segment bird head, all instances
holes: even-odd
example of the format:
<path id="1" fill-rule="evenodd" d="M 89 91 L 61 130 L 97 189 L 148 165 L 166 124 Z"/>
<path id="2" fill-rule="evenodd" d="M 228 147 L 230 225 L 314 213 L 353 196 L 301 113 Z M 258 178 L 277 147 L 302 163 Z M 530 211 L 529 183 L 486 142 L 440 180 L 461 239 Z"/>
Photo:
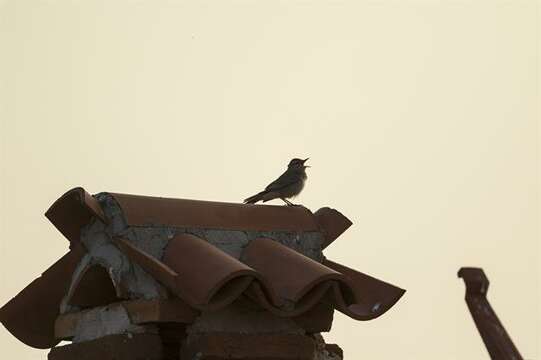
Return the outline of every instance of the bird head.
<path id="1" fill-rule="evenodd" d="M 288 167 L 289 169 L 293 168 L 294 169 L 304 169 L 309 167 L 311 166 L 304 165 L 305 163 L 309 158 L 304 159 L 294 158 L 289 162 Z"/>

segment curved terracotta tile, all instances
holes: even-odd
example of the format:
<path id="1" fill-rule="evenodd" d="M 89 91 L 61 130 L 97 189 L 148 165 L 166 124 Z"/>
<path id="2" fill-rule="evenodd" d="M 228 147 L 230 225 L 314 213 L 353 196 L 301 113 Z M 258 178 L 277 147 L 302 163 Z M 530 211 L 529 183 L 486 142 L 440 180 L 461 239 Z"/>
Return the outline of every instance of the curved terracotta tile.
<path id="1" fill-rule="evenodd" d="M 253 281 L 247 289 L 245 293 L 246 296 L 253 301 L 263 308 L 278 316 L 287 317 L 289 312 L 280 309 L 286 305 L 284 301 L 279 299 L 277 295 L 272 292 L 272 288 L 268 286 L 262 286 L 262 282 L 257 282 Z"/>
<path id="2" fill-rule="evenodd" d="M 339 272 L 315 261 L 287 247 L 269 239 L 260 238 L 251 242 L 245 250 L 243 257 L 243 261 L 258 271 L 262 279 L 261 284 L 253 283 L 248 293 L 251 298 L 269 311 L 279 316 L 297 316 L 309 310 L 322 301 L 331 301 L 336 308 L 355 316 L 360 319 L 360 315 L 349 309 L 350 305 L 360 312 L 358 301 L 354 294 L 354 284 L 350 283 L 350 278 Z M 277 294 L 280 301 L 272 301 L 268 296 L 269 291 Z"/>
<path id="3" fill-rule="evenodd" d="M 370 320 L 383 314 L 403 295 L 404 290 L 329 260 L 319 263 L 271 239 L 261 238 L 251 241 L 243 252 L 242 263 L 204 240 L 189 234 L 181 234 L 172 239 L 165 250 L 162 262 L 136 248 L 125 240 L 120 241 L 120 248 L 131 258 L 183 300 L 195 308 L 201 310 L 219 309 L 228 305 L 238 298 L 244 295 L 277 316 L 290 317 L 301 315 L 321 302 L 331 302 L 336 309 L 353 318 L 360 320 Z"/>
<path id="4" fill-rule="evenodd" d="M 80 242 L 80 231 L 81 227 L 89 223 L 93 217 L 98 217 L 102 222 L 106 223 L 107 221 L 103 212 L 97 200 L 93 197 L 81 187 L 77 187 L 68 191 L 53 203 L 50 208 L 46 211 L 45 215 L 62 234 L 73 244 Z"/>
<path id="5" fill-rule="evenodd" d="M 391 308 L 400 298 L 404 294 L 404 290 L 334 262 L 326 260 L 321 264 L 272 240 L 260 238 L 251 242 L 245 250 L 242 261 L 259 272 L 261 279 L 257 282 L 252 283 L 247 292 L 248 296 L 265 308 L 278 316 L 297 316 L 307 311 L 320 302 L 332 302 L 335 308 L 347 315 L 358 320 L 368 320 L 373 319 L 381 315 Z M 272 300 L 271 293 L 277 294 L 279 301 Z"/>
<path id="6" fill-rule="evenodd" d="M 258 282 L 253 281 L 250 285 L 245 294 L 249 298 L 255 302 L 261 307 L 275 315 L 281 317 L 295 317 L 301 315 L 310 310 L 318 304 L 326 300 L 328 292 L 334 282 L 332 281 L 323 282 L 314 288 L 310 295 L 301 298 L 299 302 L 295 303 L 288 303 L 283 301 L 272 301 L 270 296 L 267 294 L 269 289 Z"/>
<path id="7" fill-rule="evenodd" d="M 216 308 L 224 306 L 234 301 L 249 285 L 252 280 L 258 276 L 254 270 L 202 239 L 190 234 L 180 234 L 171 239 L 165 249 L 162 261 L 167 266 L 177 273 L 176 282 L 176 289 L 186 297 L 188 302 L 199 308 Z"/>
<path id="8" fill-rule="evenodd" d="M 193 307 L 199 310 L 211 310 L 227 306 L 241 295 L 258 275 L 255 271 L 201 239 L 189 234 L 180 234 L 171 239 L 165 250 L 163 259 L 160 261 L 131 244 L 127 239 L 115 238 L 114 242 L 128 257 L 179 297 Z"/>
<path id="9" fill-rule="evenodd" d="M 323 207 L 316 211 L 314 215 L 323 233 L 325 241 L 322 246 L 323 250 L 328 246 L 350 227 L 353 224 L 350 220 L 337 210 L 327 207 Z"/>
<path id="10" fill-rule="evenodd" d="M 251 241 L 244 251 L 242 257 L 244 263 L 256 270 L 277 295 L 284 300 L 296 303 L 304 296 L 325 281 L 330 280 L 344 281 L 345 280 L 341 274 L 273 240 L 264 238 L 261 238 Z"/>
<path id="11" fill-rule="evenodd" d="M 148 273 L 158 281 L 172 291 L 176 290 L 176 278 L 178 274 L 159 260 L 133 245 L 130 241 L 120 237 L 116 237 L 112 240 L 118 248 L 125 254 L 127 255 L 129 259 L 143 268 Z M 180 297 L 184 297 L 181 293 Z"/>
<path id="12" fill-rule="evenodd" d="M 41 276 L 32 282 L 0 309 L 0 322 L 18 339 L 29 346 L 42 349 L 50 348 L 60 342 L 55 338 L 54 325 L 60 309 L 60 303 L 67 291 L 70 283 L 72 274 L 85 252 L 81 245 L 75 245 L 73 249 L 45 271 Z"/>
<path id="13" fill-rule="evenodd" d="M 160 225 L 178 227 L 188 227 L 212 229 L 247 230 L 260 231 L 318 231 L 323 233 L 325 240 L 323 248 L 327 246 L 351 226 L 351 221 L 335 209 L 324 207 L 313 213 L 308 209 L 302 206 L 285 206 L 244 204 L 144 196 L 114 193 L 109 193 L 119 205 L 126 221 L 129 226 Z M 76 187 L 63 194 L 47 211 L 45 215 L 61 233 L 73 243 L 79 242 L 81 227 L 89 223 L 93 217 L 97 217 L 104 222 L 108 222 L 97 200 L 81 187 Z"/>
<path id="14" fill-rule="evenodd" d="M 180 298 L 198 310 L 215 309 L 226 306 L 241 296 L 249 297 L 266 309 L 279 316 L 298 316 L 320 303 L 331 303 L 340 311 L 356 319 L 369 320 L 381 315 L 394 305 L 403 294 L 404 290 L 328 260 L 320 264 L 270 239 L 259 239 L 251 241 L 244 254 L 244 264 L 201 239 L 184 233 L 171 240 L 162 259 L 157 259 L 134 246 L 128 240 L 115 238 L 114 242 L 131 259 Z M 130 225 L 160 224 L 174 226 L 252 230 L 323 231 L 327 245 L 351 224 L 344 216 L 332 209 L 318 211 L 315 215 L 303 207 L 231 204 L 189 200 L 154 198 L 114 194 Z M 18 339 L 33 347 L 48 348 L 58 343 L 54 336 L 54 323 L 59 311 L 60 302 L 68 289 L 72 274 L 85 251 L 79 242 L 80 229 L 94 217 L 107 222 L 98 201 L 80 187 L 67 192 L 52 205 L 46 213 L 47 218 L 70 240 L 73 249 L 0 309 L 0 321 Z"/>
<path id="15" fill-rule="evenodd" d="M 236 230 L 283 231 L 319 231 L 319 225 L 310 210 L 301 206 L 290 206 L 260 205 L 233 203 L 154 197 L 112 193 L 112 195 L 122 209 L 127 225 L 140 226 L 152 224 L 157 225 L 164 225 L 176 227 L 193 227 Z"/>
<path id="16" fill-rule="evenodd" d="M 349 297 L 343 288 L 334 288 L 333 291 L 338 310 L 351 317 L 360 320 L 368 320 L 376 318 L 380 316 L 390 309 L 404 294 L 405 290 L 365 274 L 357 271 L 335 262 L 325 259 L 323 265 L 341 273 L 346 277 L 350 286 L 351 295 Z"/>

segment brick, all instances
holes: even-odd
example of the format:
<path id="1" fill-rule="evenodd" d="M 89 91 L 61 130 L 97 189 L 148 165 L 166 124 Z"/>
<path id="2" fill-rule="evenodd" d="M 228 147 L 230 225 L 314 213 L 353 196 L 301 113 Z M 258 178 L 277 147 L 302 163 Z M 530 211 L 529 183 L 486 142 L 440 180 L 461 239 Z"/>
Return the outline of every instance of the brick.
<path id="1" fill-rule="evenodd" d="M 158 326 L 159 335 L 161 339 L 163 348 L 163 360 L 178 360 L 180 352 L 180 346 L 186 335 L 185 330 L 185 324 L 173 323 L 160 323 Z"/>
<path id="2" fill-rule="evenodd" d="M 197 339 L 191 341 L 181 349 L 181 359 L 191 359 L 195 356 L 199 356 L 198 359 L 203 360 L 238 359 L 263 360 L 312 360 L 314 356 L 315 350 L 314 341 L 310 338 L 306 336 L 297 334 L 280 334 L 258 335 L 217 333 L 200 335 Z"/>
<path id="3" fill-rule="evenodd" d="M 133 324 L 160 323 L 191 323 L 196 318 L 197 312 L 179 299 L 172 299 L 170 300 L 137 300 L 114 303 L 107 306 L 112 309 L 121 306 L 126 310 Z M 57 317 L 55 324 L 55 337 L 58 339 L 71 339 L 75 334 L 78 322 L 82 319 L 87 310 L 84 311 L 64 314 Z"/>
<path id="4" fill-rule="evenodd" d="M 120 335 L 111 335 L 98 339 L 85 342 L 71 344 L 52 348 L 48 355 L 48 360 L 162 360 L 162 343 L 160 337 L 155 334 L 124 334 Z"/>

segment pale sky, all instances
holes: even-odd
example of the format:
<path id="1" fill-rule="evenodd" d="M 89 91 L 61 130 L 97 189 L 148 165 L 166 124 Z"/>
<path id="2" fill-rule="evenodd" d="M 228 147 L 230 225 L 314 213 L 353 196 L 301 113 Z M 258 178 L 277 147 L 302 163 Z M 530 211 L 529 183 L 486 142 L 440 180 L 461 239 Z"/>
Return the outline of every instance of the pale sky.
<path id="1" fill-rule="evenodd" d="M 109 191 L 160 196 L 237 202 L 263 188 L 283 171 L 291 157 L 310 157 L 309 180 L 298 200 L 314 211 L 323 206 L 335 207 L 355 224 L 324 252 L 328 258 L 407 289 L 407 293 L 386 315 L 372 321 L 359 322 L 336 313 L 332 331 L 323 337 L 343 347 L 347 359 L 477 360 L 489 358 L 464 301 L 464 284 L 455 275 L 460 266 L 483 266 L 491 282 L 488 298 L 525 359 L 541 359 L 540 266 L 538 190 L 538 3 L 534 1 L 385 0 L 375 1 L 174 1 L 110 0 L 106 1 L 0 0 L 0 81 L 1 161 L 0 306 L 12 297 L 67 251 L 68 242 L 42 215 L 55 199 L 73 186 L 82 186 L 91 193 Z M 5 359 L 32 360 L 45 359 L 47 351 L 29 348 L 0 327 L 0 351 Z"/>

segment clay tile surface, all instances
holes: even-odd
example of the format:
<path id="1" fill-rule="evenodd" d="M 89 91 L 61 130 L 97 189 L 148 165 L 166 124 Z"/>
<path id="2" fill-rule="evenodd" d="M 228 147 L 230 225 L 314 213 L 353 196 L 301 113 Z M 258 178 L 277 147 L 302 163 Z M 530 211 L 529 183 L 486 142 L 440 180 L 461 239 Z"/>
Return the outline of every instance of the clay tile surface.
<path id="1" fill-rule="evenodd" d="M 254 270 L 202 239 L 189 234 L 181 234 L 170 240 L 165 250 L 163 262 L 179 275 L 176 282 L 177 289 L 180 294 L 187 297 L 188 301 L 198 307 L 215 308 L 221 307 L 230 303 L 242 293 L 257 274 Z"/>
<path id="2" fill-rule="evenodd" d="M 325 240 L 322 248 L 328 246 L 352 224 L 350 220 L 336 210 L 326 207 L 320 209 L 314 213 L 302 206 L 293 206 L 259 205 L 166 198 L 114 193 L 109 193 L 120 207 L 125 221 L 128 226 L 165 226 L 189 228 L 223 229 L 249 231 L 278 231 L 319 232 L 323 234 Z M 81 228 L 96 217 L 106 224 L 108 221 L 97 199 L 80 187 L 68 191 L 57 200 L 44 214 L 62 234 L 73 244 L 79 242 Z"/>
<path id="3" fill-rule="evenodd" d="M 95 198 L 79 187 L 67 192 L 52 205 L 45 215 L 70 242 L 70 251 L 0 309 L 0 322 L 18 339 L 33 347 L 48 348 L 58 343 L 54 335 L 54 324 L 59 313 L 61 301 L 67 293 L 75 269 L 85 253 L 81 239 L 81 228 L 96 218 L 112 227 L 117 215 L 105 215 L 99 201 L 116 201 L 127 227 L 162 225 L 178 229 L 171 236 L 159 258 L 145 252 L 129 240 L 114 234 L 113 242 L 126 256 L 168 289 L 171 293 L 197 311 L 220 309 L 240 298 L 250 299 L 261 307 L 278 316 L 297 317 L 326 306 L 330 306 L 357 320 L 370 320 L 383 314 L 403 295 L 404 290 L 329 260 L 320 263 L 274 240 L 263 238 L 251 239 L 243 248 L 240 259 L 235 258 L 201 238 L 182 232 L 182 228 L 220 229 L 250 231 L 316 232 L 323 235 L 323 247 L 327 246 L 350 226 L 351 222 L 336 210 L 324 208 L 314 213 L 301 206 L 250 205 L 105 193 Z M 103 268 L 95 267 L 79 279 L 76 293 L 69 294 L 71 301 L 87 306 L 92 306 L 120 300 Z M 97 283 L 103 284 L 95 293 L 92 286 Z"/>
<path id="4" fill-rule="evenodd" d="M 49 348 L 57 344 L 59 340 L 55 339 L 54 324 L 59 312 L 59 304 L 67 291 L 73 271 L 83 256 L 85 252 L 81 245 L 77 245 L 65 255 L 19 293 L 0 309 L 0 322 L 18 339 L 28 345 L 37 348 Z"/>
<path id="5" fill-rule="evenodd" d="M 273 240 L 262 238 L 251 241 L 246 248 L 241 262 L 196 236 L 185 234 L 180 234 L 171 239 L 165 251 L 162 262 L 151 257 L 125 240 L 117 240 L 121 249 L 132 259 L 190 305 L 201 310 L 216 309 L 226 306 L 244 294 L 275 315 L 291 317 L 300 315 L 311 309 L 319 303 L 331 301 L 335 308 L 347 315 L 358 320 L 370 320 L 383 314 L 403 295 L 404 290 L 338 264 L 327 260 L 321 264 Z"/>
<path id="6" fill-rule="evenodd" d="M 317 221 L 324 233 L 325 241 L 322 247 L 326 248 L 352 225 L 351 221 L 336 210 L 328 207 L 323 207 L 315 212 L 314 215 Z"/>
<path id="7" fill-rule="evenodd" d="M 344 280 L 341 274 L 301 254 L 270 239 L 260 238 L 251 242 L 247 247 L 244 254 L 244 259 L 247 265 L 248 265 L 260 273 L 262 278 L 266 281 L 265 285 L 282 299 L 291 302 L 299 302 L 301 298 L 317 286 L 324 285 L 327 280 L 335 280 L 340 281 Z"/>
<path id="8" fill-rule="evenodd" d="M 353 298 L 341 297 L 345 301 L 342 306 L 337 307 L 338 310 L 351 317 L 360 320 L 369 320 L 377 317 L 383 314 L 391 308 L 404 294 L 405 290 L 335 262 L 325 259 L 323 265 L 343 274 L 347 281 L 353 294 Z"/>
<path id="9" fill-rule="evenodd" d="M 80 236 L 80 230 L 82 226 L 87 224 L 93 217 L 98 217 L 101 221 L 106 222 L 104 214 L 97 200 L 93 197 L 81 187 L 77 187 L 68 191 L 57 200 L 53 204 L 46 212 L 45 215 L 62 234 L 73 244 L 79 242 Z"/>
<path id="10" fill-rule="evenodd" d="M 179 227 L 199 227 L 238 230 L 266 230 L 319 231 L 319 226 L 311 212 L 302 206 L 292 207 L 269 205 L 248 205 L 242 204 L 166 198 L 119 194 L 112 194 L 122 210 L 127 223 L 132 226 L 139 226 L 153 224 L 165 225 Z"/>

